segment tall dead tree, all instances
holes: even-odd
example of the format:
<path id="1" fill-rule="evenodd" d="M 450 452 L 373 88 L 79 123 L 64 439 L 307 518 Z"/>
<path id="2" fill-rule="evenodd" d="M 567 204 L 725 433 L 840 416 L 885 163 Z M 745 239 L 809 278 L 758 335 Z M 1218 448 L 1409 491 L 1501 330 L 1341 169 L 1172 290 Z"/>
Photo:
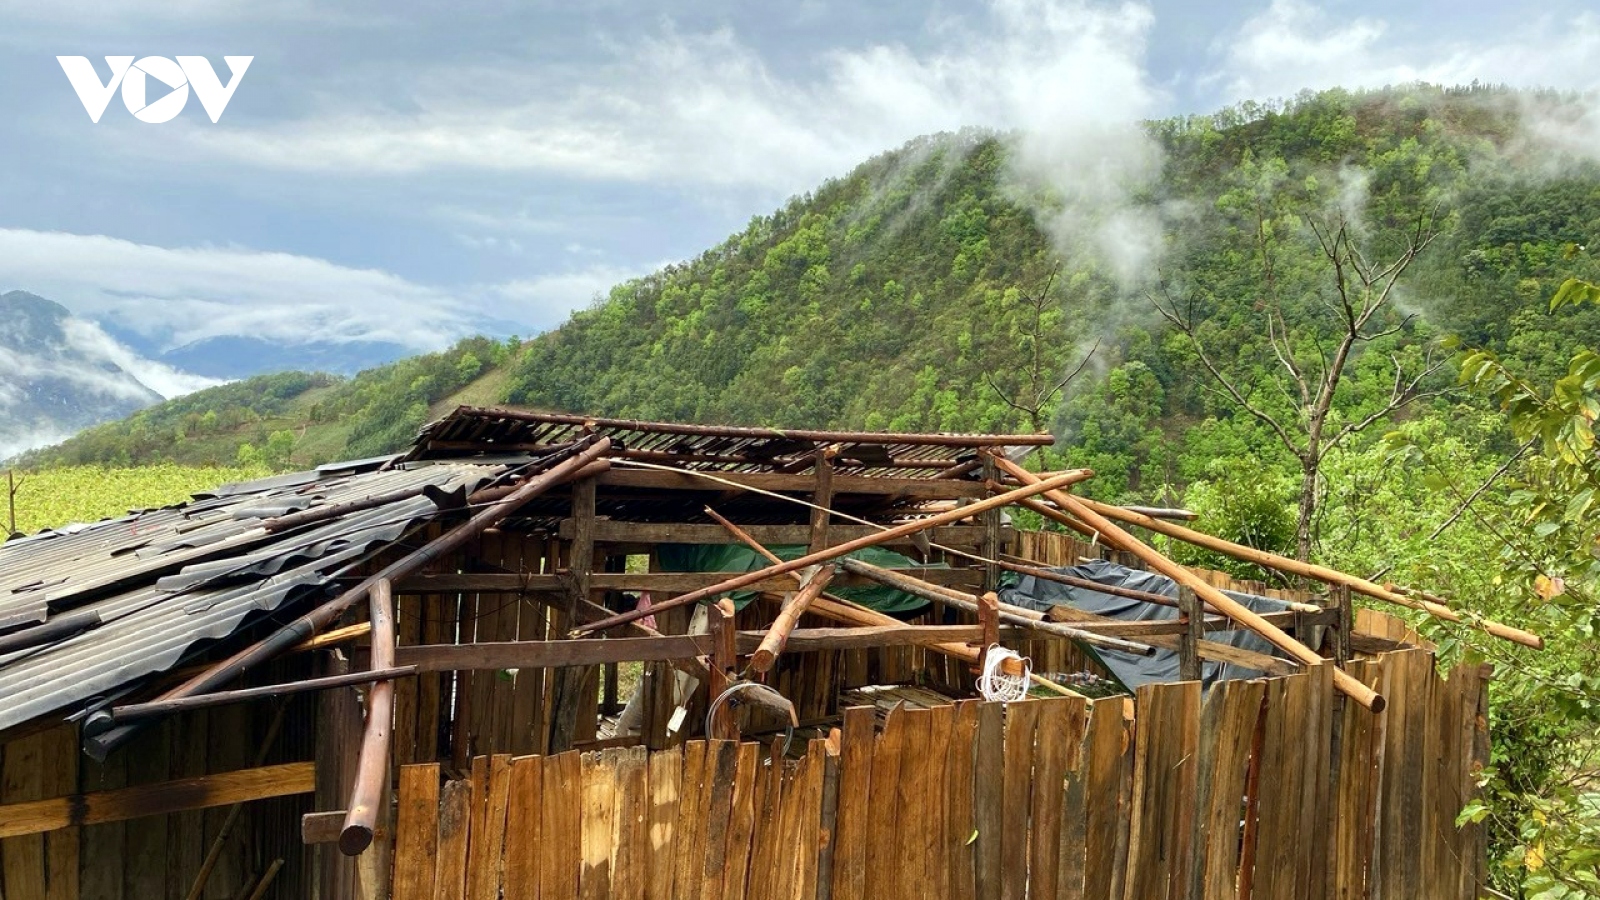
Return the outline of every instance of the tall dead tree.
<path id="1" fill-rule="evenodd" d="M 1187 337 L 1200 362 L 1217 386 L 1212 388 L 1269 429 L 1298 462 L 1301 471 L 1296 530 L 1296 558 L 1308 561 L 1315 541 L 1315 524 L 1322 495 L 1321 472 L 1326 456 L 1350 438 L 1420 398 L 1440 393 L 1425 387 L 1426 380 L 1448 362 L 1448 357 L 1435 358 L 1431 347 L 1409 371 L 1397 353 L 1389 353 L 1394 378 L 1387 399 L 1365 415 L 1348 419 L 1338 414 L 1339 389 L 1349 369 L 1368 344 L 1404 329 L 1413 317 L 1393 314 L 1396 289 L 1408 268 L 1436 237 L 1435 214 L 1421 215 L 1387 259 L 1370 259 L 1342 213 L 1325 220 L 1303 215 L 1332 288 L 1301 299 L 1291 326 L 1275 265 L 1275 236 L 1264 207 L 1257 207 L 1256 246 L 1262 269 L 1265 342 L 1262 371 L 1274 372 L 1267 399 L 1247 387 L 1202 340 L 1193 294 L 1181 303 L 1165 288 L 1151 301 L 1162 316 Z M 1281 392 L 1283 403 L 1271 394 Z"/>

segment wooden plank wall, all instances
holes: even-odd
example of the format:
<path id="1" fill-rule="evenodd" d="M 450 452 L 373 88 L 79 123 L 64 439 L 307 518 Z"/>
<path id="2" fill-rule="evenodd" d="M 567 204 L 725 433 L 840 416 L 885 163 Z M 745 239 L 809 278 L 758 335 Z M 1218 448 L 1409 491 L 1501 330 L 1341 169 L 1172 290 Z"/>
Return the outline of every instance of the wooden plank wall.
<path id="1" fill-rule="evenodd" d="M 0 840 L 0 898 L 7 900 L 139 900 L 158 897 L 185 898 L 228 817 L 227 806 L 66 829 Z M 0 745 L 0 804 L 86 793 L 253 767 L 276 707 L 263 703 L 197 711 L 167 720 L 142 732 L 100 764 L 81 753 L 76 726 L 64 725 L 16 738 Z M 310 859 L 300 842 L 299 819 L 312 808 L 312 797 L 300 796 L 247 804 L 232 826 L 200 898 L 224 900 L 238 896 L 277 859 L 285 859 L 265 897 L 312 897 Z M 290 709 L 263 762 L 270 764 L 310 759 L 313 753 L 312 698 L 304 694 Z"/>
<path id="2" fill-rule="evenodd" d="M 1467 667 L 1440 679 L 1426 651 L 1407 651 L 1358 665 L 1357 676 L 1382 687 L 1400 716 L 1382 720 L 1336 698 L 1327 667 L 1286 678 L 1230 683 L 1203 697 L 1196 683 L 1147 686 L 1132 700 L 1034 699 L 1008 705 L 971 700 L 933 709 L 895 708 L 879 728 L 871 710 L 847 710 L 836 750 L 820 739 L 784 755 L 778 745 L 700 740 L 654 754 L 641 747 L 475 759 L 470 777 L 453 779 L 435 763 L 407 766 L 400 773 L 393 900 L 428 898 L 825 898 L 829 900 L 955 898 L 1114 900 L 1226 898 L 1475 897 L 1483 853 L 1481 833 L 1453 826 L 1481 760 L 1483 672 Z"/>

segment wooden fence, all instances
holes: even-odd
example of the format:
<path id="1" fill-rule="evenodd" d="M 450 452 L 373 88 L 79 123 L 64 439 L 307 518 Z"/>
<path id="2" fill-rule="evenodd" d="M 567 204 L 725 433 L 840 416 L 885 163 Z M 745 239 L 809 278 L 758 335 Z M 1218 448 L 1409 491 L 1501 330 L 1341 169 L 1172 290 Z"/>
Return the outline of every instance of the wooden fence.
<path id="1" fill-rule="evenodd" d="M 1487 751 L 1484 712 L 1485 671 L 1465 666 L 1442 680 L 1427 651 L 1396 652 L 1353 669 L 1390 699 L 1382 718 L 1337 698 L 1326 666 L 1291 677 L 1226 683 L 1203 697 L 1195 682 L 1145 687 L 1133 701 L 1030 700 L 1011 704 L 965 701 L 934 709 L 892 711 L 881 727 L 872 709 L 848 709 L 837 747 L 815 740 L 794 760 L 756 743 L 698 742 L 650 754 L 642 747 L 548 756 L 477 757 L 465 779 L 442 781 L 436 763 L 400 769 L 393 898 L 806 898 L 1119 898 L 1473 898 L 1482 875 L 1483 842 L 1478 828 L 1454 826 Z"/>

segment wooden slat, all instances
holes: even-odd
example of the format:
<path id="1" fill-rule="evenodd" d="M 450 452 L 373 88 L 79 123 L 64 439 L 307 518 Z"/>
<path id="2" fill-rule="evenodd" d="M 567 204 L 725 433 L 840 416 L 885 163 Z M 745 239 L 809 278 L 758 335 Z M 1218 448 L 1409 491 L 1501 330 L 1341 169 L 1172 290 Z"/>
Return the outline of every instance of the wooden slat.
<path id="1" fill-rule="evenodd" d="M 929 738 L 922 752 L 926 768 L 915 827 L 920 832 L 919 865 L 922 876 L 917 882 L 921 888 L 918 897 L 946 898 L 950 897 L 949 876 L 949 860 L 945 854 L 948 830 L 947 818 L 948 765 L 955 724 L 955 708 L 945 704 L 931 710 Z"/>
<path id="2" fill-rule="evenodd" d="M 597 542 L 650 544 L 663 543 L 729 544 L 729 534 L 719 525 L 675 523 L 644 523 L 600 520 L 595 523 L 594 537 Z M 766 546 L 808 544 L 811 529 L 808 525 L 752 525 L 743 527 L 756 541 Z M 949 525 L 932 528 L 927 535 L 933 543 L 965 549 L 976 549 L 982 541 L 983 527 L 975 525 Z M 871 535 L 881 534 L 881 529 L 867 526 L 840 523 L 830 526 L 829 539 L 836 546 Z M 570 538 L 571 520 L 562 520 L 559 534 L 563 539 Z M 888 542 L 885 546 L 911 546 L 913 541 L 908 537 Z M 1008 545 L 1015 534 L 1007 528 L 1001 539 Z"/>
<path id="3" fill-rule="evenodd" d="M 746 893 L 751 855 L 751 845 L 755 822 L 755 789 L 759 746 L 752 743 L 740 743 L 737 750 L 724 870 L 722 896 L 731 900 L 742 900 Z"/>
<path id="4" fill-rule="evenodd" d="M 1066 771 L 1061 813 L 1061 831 L 1057 860 L 1057 897 L 1063 900 L 1082 900 L 1086 864 L 1086 840 L 1087 812 L 1085 808 L 1084 747 L 1089 711 L 1089 703 L 1082 701 L 1069 702 L 1063 728 Z"/>
<path id="5" fill-rule="evenodd" d="M 709 792 L 709 784 L 706 777 L 707 745 L 705 741 L 691 741 L 684 747 L 684 767 L 681 781 L 674 883 L 675 896 L 681 900 L 698 900 L 704 856 L 701 840 L 705 823 L 702 815 Z"/>
<path id="6" fill-rule="evenodd" d="M 679 746 L 649 754 L 648 773 L 650 797 L 649 826 L 650 850 L 649 871 L 650 875 L 646 892 L 648 900 L 670 900 L 674 895 L 675 862 L 679 816 L 680 788 L 683 772 L 683 751 Z"/>
<path id="7" fill-rule="evenodd" d="M 314 786 L 314 764 L 310 762 L 284 764 L 112 790 L 0 806 L 0 838 L 34 834 L 61 828 L 151 816 L 311 792 Z"/>
<path id="8" fill-rule="evenodd" d="M 500 891 L 501 863 L 503 857 L 507 809 L 509 800 L 511 756 L 507 754 L 496 754 L 489 759 L 486 795 L 478 806 L 482 813 L 474 821 L 469 863 L 468 900 L 498 900 Z"/>
<path id="9" fill-rule="evenodd" d="M 606 900 L 612 893 L 611 870 L 612 825 L 615 805 L 616 751 L 608 750 L 598 754 L 582 754 L 581 759 L 582 824 L 581 835 L 581 870 L 578 896 L 587 900 Z"/>
<path id="10" fill-rule="evenodd" d="M 438 852 L 440 774 L 438 764 L 402 765 L 399 774 L 398 814 L 396 826 L 395 864 L 392 883 L 392 900 L 433 900 Z"/>
<path id="11" fill-rule="evenodd" d="M 921 829 L 926 826 L 927 813 L 923 805 L 927 793 L 932 749 L 930 745 L 933 713 L 932 709 L 907 709 L 899 713 L 903 730 L 896 792 L 892 807 L 894 825 L 891 839 L 897 848 L 889 862 L 900 870 L 893 882 L 895 892 L 884 895 L 895 900 L 908 900 L 920 896 L 920 887 L 927 876 L 921 853 Z"/>
<path id="12" fill-rule="evenodd" d="M 876 713 L 872 707 L 853 707 L 845 710 L 842 718 L 840 796 L 837 813 L 833 860 L 832 896 L 836 898 L 863 897 L 865 892 L 868 834 L 868 799 L 870 795 Z"/>
<path id="13" fill-rule="evenodd" d="M 1030 818 L 1029 871 L 1029 896 L 1055 898 L 1060 888 L 1060 851 L 1065 784 L 1068 765 L 1069 727 L 1075 711 L 1084 702 L 1075 698 L 1042 699 L 1035 737 L 1034 771 Z"/>
<path id="14" fill-rule="evenodd" d="M 1007 704 L 1004 741 L 1002 850 L 1001 897 L 1005 900 L 1024 900 L 1028 886 L 1027 873 L 1029 841 L 1028 817 L 1034 780 L 1033 770 L 1035 733 L 1042 701 L 1025 700 Z"/>
<path id="15" fill-rule="evenodd" d="M 542 803 L 542 763 L 539 757 L 523 756 L 511 760 L 503 864 L 504 900 L 538 900 L 540 882 Z"/>
<path id="16" fill-rule="evenodd" d="M 612 871 L 613 875 L 613 896 L 621 900 L 644 900 L 648 875 L 649 856 L 649 806 L 647 762 L 643 746 L 619 750 L 616 774 L 618 789 L 614 818 Z"/>
<path id="17" fill-rule="evenodd" d="M 727 853 L 727 840 L 738 754 L 738 742 L 717 740 L 708 743 L 706 770 L 709 783 L 704 789 L 709 795 L 707 806 L 703 815 L 705 820 L 704 837 L 705 852 L 700 878 L 700 900 L 721 900 Z"/>
<path id="18" fill-rule="evenodd" d="M 1121 900 L 1122 868 L 1126 845 L 1128 813 L 1122 806 L 1128 801 L 1123 792 L 1127 783 L 1128 752 L 1121 698 L 1110 698 L 1092 703 L 1085 746 L 1086 850 L 1085 897 L 1091 900 Z"/>
<path id="19" fill-rule="evenodd" d="M 832 473 L 830 483 L 833 496 L 846 495 L 901 496 L 911 500 L 981 498 L 988 495 L 988 488 L 981 483 L 962 480 L 848 475 Z M 596 476 L 601 486 L 723 492 L 731 489 L 727 484 L 710 481 L 686 472 L 630 469 L 618 467 Z M 717 472 L 715 477 L 744 486 L 765 490 L 811 493 L 817 488 L 817 476 L 796 474 Z"/>
<path id="20" fill-rule="evenodd" d="M 545 898 L 573 898 L 579 896 L 579 872 L 582 859 L 580 830 L 582 826 L 582 773 L 578 753 L 570 751 L 543 758 L 541 784 L 542 821 L 541 826 L 542 859 L 540 897 Z"/>
<path id="21" fill-rule="evenodd" d="M 1197 786 L 1197 805 L 1200 829 L 1197 845 L 1199 857 L 1191 878 L 1191 900 L 1235 896 L 1237 885 L 1240 826 L 1249 753 L 1265 693 L 1264 681 L 1225 681 L 1212 687 L 1205 701 Z"/>
<path id="22" fill-rule="evenodd" d="M 437 844 L 438 856 L 433 894 L 434 900 L 464 900 L 465 894 L 473 800 L 471 782 L 466 780 L 450 780 L 443 785 L 440 795 Z"/>
<path id="23" fill-rule="evenodd" d="M 565 593 L 572 583 L 566 576 L 550 573 L 459 573 L 455 574 L 416 574 L 401 580 L 395 586 L 396 595 L 413 595 L 431 592 L 474 592 L 490 594 L 530 594 Z M 720 572 L 616 572 L 591 574 L 591 585 L 594 590 L 637 591 L 684 593 L 719 583 L 742 572 L 724 571 Z M 974 588 L 980 583 L 981 572 L 965 568 L 917 568 L 912 570 L 918 578 L 939 585 Z M 794 590 L 794 581 L 786 576 L 777 576 L 752 583 L 745 590 L 780 593 Z M 875 581 L 860 575 L 841 573 L 829 584 L 833 588 L 876 585 Z"/>
<path id="24" fill-rule="evenodd" d="M 1195 775 L 1200 713 L 1200 683 L 1190 682 L 1150 685 L 1138 689 L 1130 833 L 1128 845 L 1126 897 L 1159 900 L 1180 900 L 1187 897 L 1189 886 L 1188 867 L 1192 863 L 1196 820 Z"/>
<path id="25" fill-rule="evenodd" d="M 980 900 L 992 900 L 1001 896 L 1004 860 L 1005 798 L 1003 773 L 1006 762 L 1004 751 L 1004 703 L 986 702 L 978 707 L 973 799 L 975 842 L 975 893 Z"/>
<path id="26" fill-rule="evenodd" d="M 974 762 L 978 739 L 980 702 L 974 700 L 965 700 L 955 703 L 953 728 L 946 756 L 946 822 L 943 854 L 947 868 L 947 896 L 955 900 L 970 900 L 975 896 L 973 843 L 970 839 L 975 829 L 974 808 Z"/>
<path id="27" fill-rule="evenodd" d="M 904 743 L 906 710 L 897 708 L 891 711 L 875 743 L 868 801 L 866 891 L 863 897 L 892 898 L 897 896 L 900 850 L 897 809 L 902 749 Z"/>

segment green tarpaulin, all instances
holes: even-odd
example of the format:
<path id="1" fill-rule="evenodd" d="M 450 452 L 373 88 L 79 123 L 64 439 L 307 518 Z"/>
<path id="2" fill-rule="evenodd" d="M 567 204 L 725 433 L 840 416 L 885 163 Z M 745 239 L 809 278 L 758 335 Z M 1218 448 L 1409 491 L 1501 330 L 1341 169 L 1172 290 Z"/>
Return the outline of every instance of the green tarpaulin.
<path id="1" fill-rule="evenodd" d="M 763 568 L 771 564 L 749 547 L 737 544 L 714 545 L 696 544 L 660 544 L 658 548 L 658 560 L 662 570 L 676 572 L 742 572 Z M 830 588 L 829 593 L 877 611 L 893 614 L 903 614 L 918 611 L 927 606 L 927 601 L 908 593 L 877 585 Z M 947 564 L 924 565 L 902 554 L 876 547 L 869 547 L 848 556 L 883 568 L 908 570 L 914 576 L 917 570 L 946 569 Z M 808 548 L 803 545 L 779 546 L 768 548 L 781 559 L 790 560 L 803 556 Z M 741 609 L 755 596 L 755 592 L 743 591 L 730 594 L 736 606 Z"/>

